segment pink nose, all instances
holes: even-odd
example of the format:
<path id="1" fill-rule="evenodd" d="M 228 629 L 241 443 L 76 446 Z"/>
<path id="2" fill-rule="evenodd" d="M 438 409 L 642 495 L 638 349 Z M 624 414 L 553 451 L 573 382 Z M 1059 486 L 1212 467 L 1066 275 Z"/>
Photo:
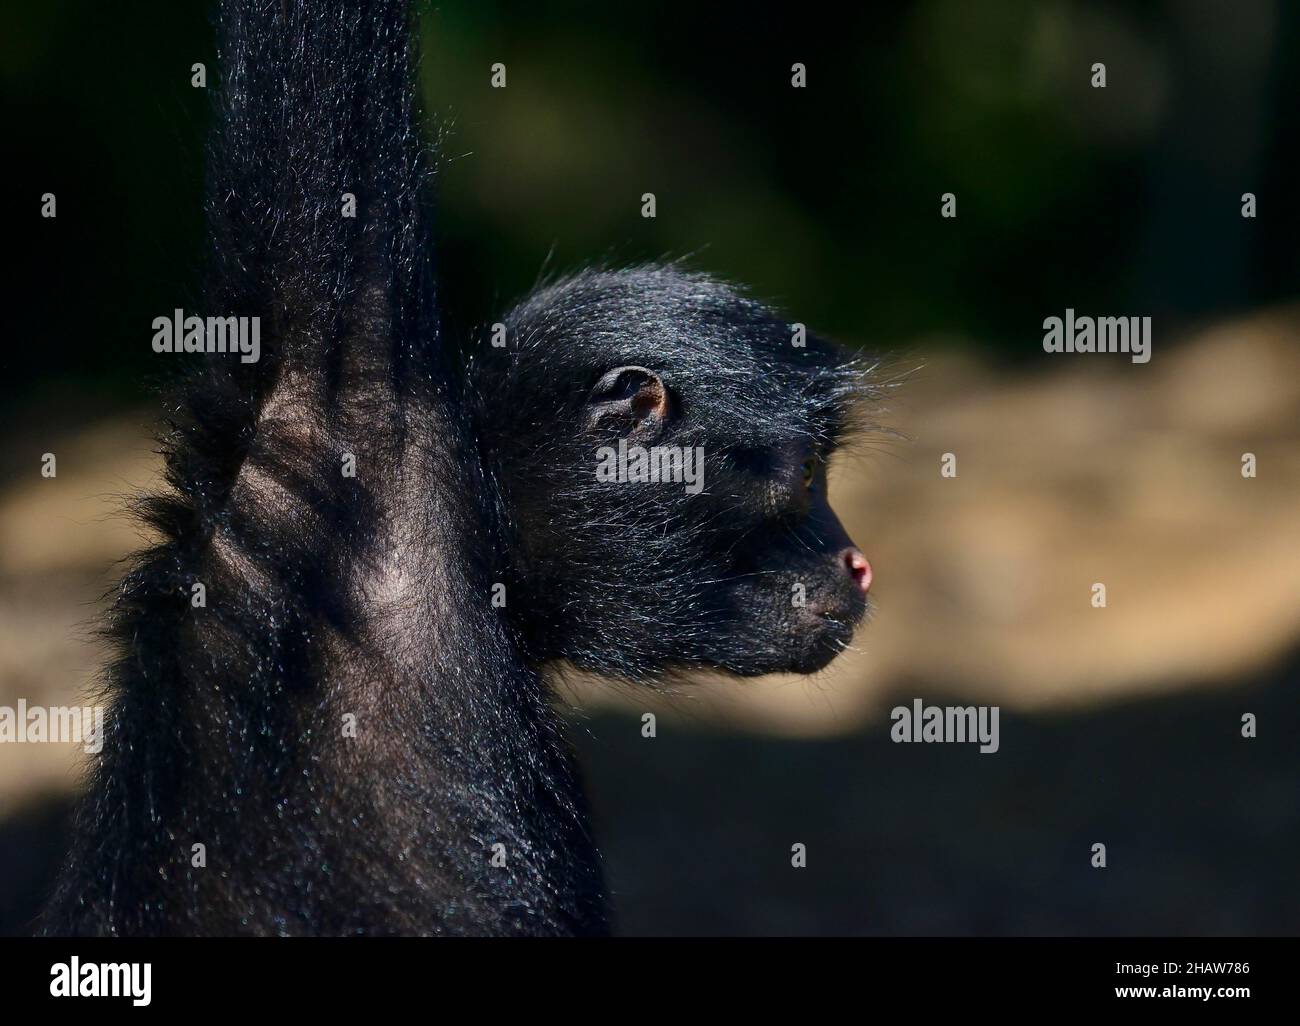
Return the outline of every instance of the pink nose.
<path id="1" fill-rule="evenodd" d="M 863 594 L 867 593 L 872 580 L 872 570 L 867 558 L 856 548 L 849 548 L 843 552 L 843 561 L 854 582 Z"/>

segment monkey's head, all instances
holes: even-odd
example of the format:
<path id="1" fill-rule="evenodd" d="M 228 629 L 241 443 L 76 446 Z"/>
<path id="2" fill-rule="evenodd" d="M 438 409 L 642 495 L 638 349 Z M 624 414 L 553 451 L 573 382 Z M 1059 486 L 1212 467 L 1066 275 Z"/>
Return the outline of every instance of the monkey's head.
<path id="1" fill-rule="evenodd" d="M 870 392 L 864 369 L 847 354 L 725 285 L 674 266 L 648 266 L 618 271 L 589 271 L 539 289 L 514 308 L 505 319 L 504 347 L 485 346 L 471 368 L 483 451 L 500 487 L 505 520 L 511 533 L 506 610 L 537 659 L 567 659 L 581 668 L 641 679 L 680 667 L 711 666 L 742 675 L 820 670 L 846 645 L 865 611 L 871 569 L 830 508 L 826 465 L 850 429 L 859 401 Z"/>

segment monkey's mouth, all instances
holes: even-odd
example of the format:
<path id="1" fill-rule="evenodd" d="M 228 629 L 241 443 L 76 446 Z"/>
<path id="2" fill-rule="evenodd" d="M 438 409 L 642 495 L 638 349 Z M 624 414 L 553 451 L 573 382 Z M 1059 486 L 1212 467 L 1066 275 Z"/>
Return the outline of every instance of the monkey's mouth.
<path id="1" fill-rule="evenodd" d="M 857 627 L 863 619 L 864 610 L 859 610 L 849 614 L 837 613 L 822 614 L 822 636 L 828 644 L 838 645 L 837 651 L 847 647 L 853 636 Z"/>
<path id="2" fill-rule="evenodd" d="M 814 609 L 814 613 L 823 632 L 842 639 L 846 643 L 866 617 L 869 600 L 863 596 L 855 595 L 841 603 L 825 608 Z"/>

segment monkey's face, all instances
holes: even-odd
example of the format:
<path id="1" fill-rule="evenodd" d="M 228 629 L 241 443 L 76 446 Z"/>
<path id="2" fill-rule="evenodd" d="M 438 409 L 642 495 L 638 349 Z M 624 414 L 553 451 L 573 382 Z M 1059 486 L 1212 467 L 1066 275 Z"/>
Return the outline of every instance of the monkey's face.
<path id="1" fill-rule="evenodd" d="M 741 675 L 820 670 L 845 648 L 865 611 L 872 570 L 829 506 L 826 470 L 862 386 L 861 372 L 844 353 L 818 340 L 794 347 L 788 324 L 715 282 L 660 268 L 584 276 L 531 297 L 507 321 L 520 351 L 503 355 L 504 368 L 480 378 L 484 443 L 494 456 L 512 534 L 507 613 L 538 658 L 561 658 L 605 674 L 638 678 L 681 667 L 713 667 Z"/>
<path id="2" fill-rule="evenodd" d="M 871 569 L 828 503 L 827 453 L 803 438 L 762 450 L 737 448 L 734 440 L 698 431 L 677 407 L 682 402 L 662 374 L 643 367 L 623 367 L 610 374 L 565 459 L 533 477 L 523 496 L 516 491 L 512 504 L 520 513 L 520 613 L 526 627 L 545 622 L 547 636 L 535 639 L 540 650 L 596 670 L 635 676 L 677 666 L 713 667 L 746 676 L 777 672 L 811 673 L 824 667 L 848 644 L 866 609 Z"/>

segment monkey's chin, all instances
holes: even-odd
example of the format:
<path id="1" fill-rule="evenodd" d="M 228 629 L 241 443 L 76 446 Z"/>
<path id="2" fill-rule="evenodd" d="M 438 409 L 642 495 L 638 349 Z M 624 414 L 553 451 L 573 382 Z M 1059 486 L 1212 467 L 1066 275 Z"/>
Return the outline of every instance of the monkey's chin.
<path id="1" fill-rule="evenodd" d="M 826 668 L 839 654 L 846 650 L 852 638 L 855 628 L 861 617 L 860 613 L 842 618 L 823 615 L 817 617 L 816 626 L 801 639 L 801 643 L 784 666 L 779 668 L 782 673 L 812 674 Z"/>
<path id="2" fill-rule="evenodd" d="M 833 629 L 821 634 L 807 651 L 797 666 L 793 668 L 793 672 L 804 674 L 811 674 L 826 668 L 839 655 L 846 649 L 853 632 L 851 627 L 836 624 Z"/>

